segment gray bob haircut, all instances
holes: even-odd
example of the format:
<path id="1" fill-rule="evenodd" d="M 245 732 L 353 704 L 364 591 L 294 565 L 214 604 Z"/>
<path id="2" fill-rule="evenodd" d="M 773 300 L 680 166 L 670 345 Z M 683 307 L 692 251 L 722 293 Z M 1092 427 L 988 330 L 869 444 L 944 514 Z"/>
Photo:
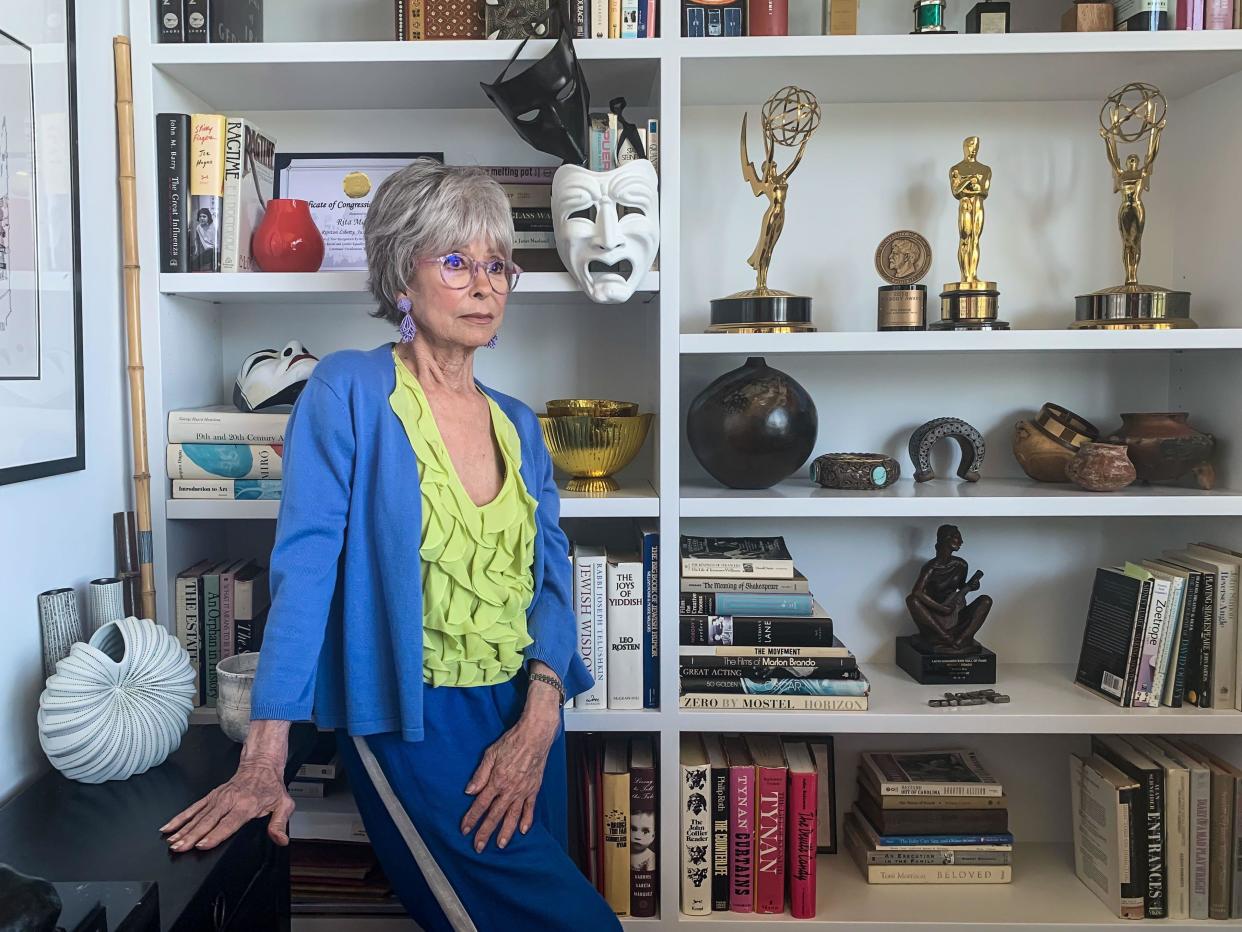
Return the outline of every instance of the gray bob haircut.
<path id="1" fill-rule="evenodd" d="M 406 291 L 418 259 L 443 255 L 479 239 L 488 243 L 506 259 L 511 257 L 514 233 L 509 201 L 501 185 L 483 169 L 469 166 L 452 166 L 422 157 L 384 180 L 379 186 L 366 215 L 364 231 L 369 273 L 368 287 L 379 308 L 371 315 L 399 326 L 403 315 L 395 306 L 396 296 Z"/>

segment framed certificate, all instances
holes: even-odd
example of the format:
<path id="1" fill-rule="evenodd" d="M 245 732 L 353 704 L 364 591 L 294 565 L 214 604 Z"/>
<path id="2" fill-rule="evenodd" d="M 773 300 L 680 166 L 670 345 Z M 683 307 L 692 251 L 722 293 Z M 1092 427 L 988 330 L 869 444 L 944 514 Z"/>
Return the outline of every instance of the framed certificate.
<path id="1" fill-rule="evenodd" d="M 325 256 L 320 271 L 365 270 L 367 266 L 364 243 L 363 224 L 375 190 L 382 181 L 417 158 L 429 158 L 443 162 L 443 152 L 372 153 L 368 154 L 305 154 L 276 152 L 275 196 L 309 201 L 311 215 L 324 240 Z"/>

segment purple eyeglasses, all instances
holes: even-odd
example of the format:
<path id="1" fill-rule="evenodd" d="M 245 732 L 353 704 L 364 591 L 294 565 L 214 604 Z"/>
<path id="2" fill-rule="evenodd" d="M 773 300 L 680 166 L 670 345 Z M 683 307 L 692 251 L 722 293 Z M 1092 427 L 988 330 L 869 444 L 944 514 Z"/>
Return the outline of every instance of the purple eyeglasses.
<path id="1" fill-rule="evenodd" d="M 417 264 L 438 264 L 443 282 L 449 287 L 458 290 L 467 288 L 473 281 L 481 266 L 494 292 L 498 294 L 507 294 L 515 288 L 522 270 L 519 266 L 510 261 L 494 258 L 481 261 L 457 251 L 443 256 L 418 260 Z"/>

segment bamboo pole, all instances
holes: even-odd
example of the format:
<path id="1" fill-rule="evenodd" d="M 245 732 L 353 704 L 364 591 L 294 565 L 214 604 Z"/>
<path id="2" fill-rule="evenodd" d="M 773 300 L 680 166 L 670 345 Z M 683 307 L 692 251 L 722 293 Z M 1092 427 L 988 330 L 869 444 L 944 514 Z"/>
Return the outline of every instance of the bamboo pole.
<path id="1" fill-rule="evenodd" d="M 147 425 L 146 419 L 145 374 L 142 356 L 140 273 L 137 239 L 137 212 L 131 52 L 129 40 L 124 36 L 115 36 L 114 43 L 118 156 L 118 178 L 120 194 L 123 262 L 123 285 L 125 302 L 133 459 L 134 501 L 138 536 L 138 549 L 143 617 L 156 621 Z"/>

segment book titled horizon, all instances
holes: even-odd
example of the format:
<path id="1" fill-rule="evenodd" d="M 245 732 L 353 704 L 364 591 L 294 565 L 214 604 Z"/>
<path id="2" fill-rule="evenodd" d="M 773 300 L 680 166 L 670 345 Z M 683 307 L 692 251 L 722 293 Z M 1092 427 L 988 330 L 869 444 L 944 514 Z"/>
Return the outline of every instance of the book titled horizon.
<path id="1" fill-rule="evenodd" d="M 170 443 L 167 448 L 166 466 L 169 478 L 174 480 L 222 478 L 229 479 L 281 479 L 283 475 L 283 444 L 190 444 Z"/>
<path id="2" fill-rule="evenodd" d="M 1001 796 L 1004 789 L 982 765 L 974 751 L 962 749 L 900 752 L 865 752 L 861 755 L 859 775 L 876 795 L 927 796 Z"/>
<path id="3" fill-rule="evenodd" d="M 680 644 L 686 646 L 722 645 L 727 646 L 783 646 L 798 647 L 831 646 L 834 641 L 832 620 L 818 603 L 813 603 L 813 614 L 804 616 L 779 616 L 680 615 L 679 620 Z"/>
<path id="4" fill-rule="evenodd" d="M 742 710 L 775 711 L 863 712 L 868 710 L 869 696 L 816 696 L 760 695 L 714 693 L 685 693 L 678 698 L 679 707 L 685 709 L 712 711 L 738 711 Z"/>
<path id="5" fill-rule="evenodd" d="M 794 574 L 793 560 L 782 537 L 704 537 L 682 535 L 680 544 L 681 570 L 682 577 L 747 576 L 792 579 Z"/>
<path id="6" fill-rule="evenodd" d="M 258 444 L 283 444 L 290 410 L 268 411 L 248 413 L 238 411 L 231 403 L 173 410 L 168 413 L 167 430 L 168 443 Z"/>
<path id="7" fill-rule="evenodd" d="M 282 500 L 283 479 L 198 479 L 196 480 L 172 480 L 172 498 L 177 499 L 220 500 Z"/>

